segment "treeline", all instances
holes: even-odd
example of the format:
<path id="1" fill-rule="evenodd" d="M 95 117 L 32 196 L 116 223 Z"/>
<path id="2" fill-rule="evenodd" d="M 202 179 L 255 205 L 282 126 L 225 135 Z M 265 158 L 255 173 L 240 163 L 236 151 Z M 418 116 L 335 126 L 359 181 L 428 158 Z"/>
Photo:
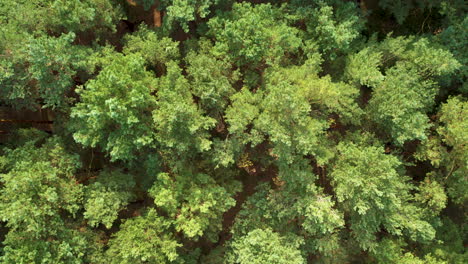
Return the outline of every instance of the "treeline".
<path id="1" fill-rule="evenodd" d="M 209 263 L 270 264 L 329 263 L 466 263 L 468 182 L 468 113 L 467 92 L 468 25 L 467 6 L 464 0 L 358 1 L 330 0 L 235 1 L 227 0 L 0 0 L 0 106 L 16 111 L 53 111 L 53 131 L 40 131 L 29 122 L 9 122 L 9 136 L 0 144 L 0 263 Z"/>

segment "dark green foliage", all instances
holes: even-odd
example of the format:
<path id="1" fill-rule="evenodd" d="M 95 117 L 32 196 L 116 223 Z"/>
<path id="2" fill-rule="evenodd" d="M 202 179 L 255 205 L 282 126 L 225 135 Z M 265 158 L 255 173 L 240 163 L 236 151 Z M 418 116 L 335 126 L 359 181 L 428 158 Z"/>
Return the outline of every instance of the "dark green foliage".
<path id="1" fill-rule="evenodd" d="M 86 63 L 85 58 L 90 52 L 84 47 L 76 46 L 71 44 L 75 37 L 74 33 L 62 34 L 59 38 L 43 36 L 38 38 L 28 38 L 25 46 L 6 54 L 6 61 L 1 57 L 2 69 L 2 73 L 0 81 L 3 95 L 2 100 L 9 104 L 12 104 L 18 107 L 32 107 L 39 104 L 44 107 L 61 108 L 65 107 L 70 101 L 68 94 L 74 85 L 73 78 L 77 73 L 78 70 L 86 70 Z"/>

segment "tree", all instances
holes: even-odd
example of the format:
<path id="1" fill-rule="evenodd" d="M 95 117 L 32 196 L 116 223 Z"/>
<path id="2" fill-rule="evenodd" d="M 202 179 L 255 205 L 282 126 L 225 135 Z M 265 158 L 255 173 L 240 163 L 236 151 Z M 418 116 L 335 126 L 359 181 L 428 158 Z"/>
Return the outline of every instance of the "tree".
<path id="1" fill-rule="evenodd" d="M 85 86 L 76 91 L 80 94 L 81 101 L 72 108 L 71 116 L 72 120 L 71 126 L 74 132 L 73 136 L 76 141 L 86 146 L 99 147 L 108 152 L 112 160 L 133 160 L 137 151 L 154 144 L 155 138 L 152 119 L 150 114 L 156 107 L 156 98 L 150 94 L 156 90 L 156 81 L 150 72 L 145 69 L 143 58 L 137 54 L 125 56 L 118 54 L 112 54 L 111 60 L 102 70 L 95 79 L 88 81 Z"/>
<path id="2" fill-rule="evenodd" d="M 160 37 L 158 33 L 149 29 L 145 25 L 141 25 L 138 30 L 138 31 L 131 35 L 126 35 L 124 41 L 125 39 L 124 53 L 129 55 L 135 53 L 139 53 L 146 60 L 147 64 L 154 68 L 157 74 L 161 74 L 165 73 L 165 65 L 171 61 L 179 59 L 180 55 L 178 42 L 174 41 L 167 37 Z"/>
<path id="3" fill-rule="evenodd" d="M 211 145 L 210 136 L 208 132 L 215 124 L 215 120 L 205 115 L 203 110 L 199 108 L 195 102 L 189 89 L 189 83 L 186 78 L 182 75 L 181 70 L 175 62 L 171 62 L 168 66 L 167 74 L 159 79 L 156 109 L 152 112 L 152 116 L 157 132 L 155 136 L 159 143 L 165 148 L 174 153 L 178 153 L 177 156 L 182 157 L 209 150 Z"/>
<path id="4" fill-rule="evenodd" d="M 135 186 L 135 182 L 132 175 L 128 175 L 118 171 L 102 171 L 93 183 L 85 187 L 84 218 L 89 220 L 88 225 L 95 227 L 102 223 L 108 229 L 112 227 L 113 222 L 117 219 L 119 211 L 123 209 L 135 196 L 132 190 Z"/>
<path id="5" fill-rule="evenodd" d="M 19 48 L 6 56 L 7 61 L 2 60 L 1 64 L 4 71 L 0 77 L 0 81 L 4 95 L 2 100 L 9 104 L 12 104 L 20 108 L 24 106 L 29 107 L 39 106 L 55 108 L 64 108 L 70 103 L 71 99 L 67 96 L 74 86 L 73 76 L 76 76 L 78 71 L 84 71 L 87 65 L 85 57 L 91 53 L 88 48 L 72 45 L 75 35 L 74 33 L 62 34 L 59 38 L 44 36 L 36 38 L 30 37 L 27 41 L 27 45 Z"/>
<path id="6" fill-rule="evenodd" d="M 170 27 L 172 23 L 176 23 L 180 25 L 185 32 L 189 32 L 189 22 L 193 22 L 208 17 L 211 13 L 210 9 L 217 5 L 222 4 L 226 5 L 232 1 L 208 0 L 191 0 L 187 1 L 175 0 L 162 0 L 161 5 L 162 9 L 166 10 L 167 14 L 167 18 L 165 20 L 165 24 Z"/>
<path id="7" fill-rule="evenodd" d="M 107 261 L 102 263 L 107 263 L 110 261 L 126 264 L 135 263 L 167 263 L 176 260 L 178 257 L 177 249 L 181 246 L 172 234 L 171 223 L 158 215 L 154 209 L 150 209 L 144 215 L 135 217 L 127 220 L 123 223 L 119 231 L 113 237 L 109 244 L 109 248 L 106 252 L 107 257 Z"/>
<path id="8" fill-rule="evenodd" d="M 346 75 L 352 82 L 371 86 L 374 90 L 366 108 L 370 118 L 380 126 L 380 130 L 384 130 L 389 134 L 394 143 L 400 145 L 409 140 L 418 139 L 422 140 L 426 138 L 426 132 L 430 125 L 426 113 L 430 111 L 434 105 L 434 100 L 439 88 L 436 81 L 439 76 L 452 74 L 460 65 L 449 52 L 423 38 L 419 39 L 398 37 L 399 38 L 388 38 L 374 47 L 370 46 L 349 58 Z M 365 67 L 357 67 L 357 65 L 365 65 Z M 385 75 L 380 74 L 383 69 Z"/>
<path id="9" fill-rule="evenodd" d="M 192 92 L 192 94 L 200 99 L 199 103 L 204 110 L 211 114 L 212 117 L 219 119 L 227 105 L 229 101 L 229 97 L 235 93 L 233 85 L 238 79 L 238 71 L 232 71 L 229 62 L 223 61 L 215 58 L 211 53 L 212 46 L 206 41 L 200 41 L 201 51 L 200 53 L 190 52 L 186 55 L 187 69 L 187 78 L 189 81 Z"/>
<path id="10" fill-rule="evenodd" d="M 76 181 L 73 174 L 80 165 L 77 155 L 69 154 L 59 138 L 49 138 L 44 141 L 28 141 L 14 149 L 6 150 L 6 161 L 4 165 L 7 173 L 1 175 L 2 187 L 0 194 L 0 209 L 2 220 L 6 222 L 10 232 L 5 237 L 2 261 L 6 263 L 38 263 L 42 262 L 57 263 L 83 263 L 89 260 L 100 251 L 97 242 L 99 234 L 90 232 L 80 226 L 79 222 L 75 221 L 82 206 L 83 188 Z"/>
<path id="11" fill-rule="evenodd" d="M 281 263 L 296 264 L 305 263 L 305 261 L 301 255 L 300 251 L 292 245 L 283 244 L 284 239 L 270 229 L 261 230 L 263 229 L 255 229 L 246 236 L 241 238 L 233 243 L 232 248 L 233 246 L 234 256 L 231 263 L 241 263 L 239 264 L 248 263 L 256 264 L 265 263 Z"/>
<path id="12" fill-rule="evenodd" d="M 305 24 L 306 30 L 302 37 L 309 48 L 317 49 L 331 58 L 335 58 L 340 52 L 348 52 L 352 46 L 352 42 L 359 38 L 360 34 L 364 27 L 364 22 L 361 15 L 356 7 L 355 3 L 351 2 L 338 0 L 326 1 L 321 0 L 309 1 L 296 0 L 291 3 L 290 9 L 292 13 L 296 15 L 298 20 Z"/>
<path id="13" fill-rule="evenodd" d="M 339 153 L 330 175 L 338 201 L 345 212 L 349 214 L 351 227 L 354 237 L 363 249 L 375 251 L 377 245 L 376 240 L 376 232 L 380 231 L 382 226 L 390 233 L 396 235 L 406 234 L 411 239 L 417 241 L 428 241 L 434 238 L 435 232 L 433 227 L 427 222 L 421 219 L 421 209 L 410 203 L 411 199 L 410 190 L 415 188 L 408 183 L 408 177 L 400 174 L 401 163 L 396 157 L 384 154 L 384 148 L 377 146 L 368 146 L 362 147 L 354 143 L 341 142 L 337 148 Z"/>
<path id="14" fill-rule="evenodd" d="M 424 141 L 420 147 L 416 157 L 421 160 L 429 160 L 435 168 L 439 168 L 439 171 L 434 172 L 434 177 L 445 184 L 447 189 L 448 194 L 454 202 L 461 205 L 467 200 L 467 196 L 464 190 L 467 184 L 466 169 L 466 163 L 468 159 L 466 143 L 467 142 L 466 121 L 464 117 L 466 114 L 466 101 L 459 97 L 453 97 L 443 104 L 439 112 L 439 120 L 436 134 L 431 136 L 428 140 Z"/>
<path id="15" fill-rule="evenodd" d="M 174 226 L 176 231 L 181 232 L 188 238 L 197 239 L 204 235 L 208 237 L 213 241 L 217 241 L 216 235 L 222 227 L 222 214 L 235 205 L 235 200 L 230 196 L 234 193 L 227 192 L 223 187 L 218 185 L 211 177 L 205 174 L 191 174 L 187 173 L 173 177 L 165 173 L 159 173 L 157 179 L 148 193 L 154 198 L 155 205 L 167 214 Z"/>
<path id="16" fill-rule="evenodd" d="M 3 2 L 0 8 L 0 17 L 4 18 L 7 23 L 21 31 L 31 32 L 46 32 L 63 33 L 76 32 L 74 33 L 84 32 L 93 33 L 97 37 L 106 33 L 114 31 L 116 22 L 123 17 L 122 8 L 111 0 L 86 0 L 82 1 L 74 0 L 60 0 L 48 1 L 34 0 L 30 1 L 16 0 L 15 1 Z"/>
<path id="17" fill-rule="evenodd" d="M 227 57 L 238 66 L 248 65 L 253 69 L 262 63 L 273 64 L 286 58 L 288 54 L 296 53 L 301 44 L 301 40 L 297 35 L 299 30 L 288 25 L 288 20 L 283 17 L 284 11 L 269 4 L 262 4 L 253 6 L 248 3 L 235 3 L 232 8 L 232 11 L 221 14 L 211 19 L 208 23 L 209 30 L 208 35 L 216 40 L 213 52 L 218 56 Z"/>

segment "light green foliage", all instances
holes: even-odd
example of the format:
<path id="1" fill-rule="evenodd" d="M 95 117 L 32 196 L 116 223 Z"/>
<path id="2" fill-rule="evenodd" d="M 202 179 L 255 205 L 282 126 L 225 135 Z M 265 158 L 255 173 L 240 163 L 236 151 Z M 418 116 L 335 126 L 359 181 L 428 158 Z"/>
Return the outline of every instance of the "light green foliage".
<path id="1" fill-rule="evenodd" d="M 0 213 L 3 221 L 7 221 L 7 226 L 13 231 L 27 232 L 31 238 L 38 238 L 49 234 L 54 235 L 63 224 L 60 214 L 63 210 L 73 215 L 81 208 L 80 204 L 82 197 L 82 189 L 73 178 L 73 173 L 80 165 L 77 156 L 69 154 L 57 138 L 51 138 L 40 148 L 36 147 L 33 140 L 16 149 L 8 151 L 7 159 L 9 160 L 9 172 L 1 175 L 3 185 L 0 196 Z"/>
<path id="2" fill-rule="evenodd" d="M 331 174 L 332 181 L 338 201 L 344 210 L 350 214 L 351 228 L 356 239 L 362 248 L 366 249 L 375 250 L 376 243 L 375 233 L 379 231 L 382 225 L 389 232 L 396 235 L 401 235 L 406 228 L 412 240 L 429 240 L 434 238 L 434 230 L 428 223 L 421 220 L 418 215 L 419 209 L 408 203 L 411 198 L 410 191 L 413 187 L 407 182 L 408 178 L 399 174 L 400 161 L 395 157 L 384 154 L 383 148 L 373 146 L 361 147 L 353 143 L 341 143 L 337 146 L 339 154 Z"/>
<path id="3" fill-rule="evenodd" d="M 29 236 L 30 234 L 26 232 L 9 232 L 6 236 L 4 242 L 6 246 L 3 248 L 4 254 L 0 259 L 4 263 L 53 263 L 74 264 L 95 263 L 99 258 L 101 247 L 97 234 L 78 226 L 67 226 L 62 226 L 56 235 L 38 239 Z"/>
<path id="4" fill-rule="evenodd" d="M 429 127 L 429 120 L 425 113 L 433 104 L 433 99 L 436 92 L 434 83 L 422 80 L 414 70 L 407 69 L 404 67 L 396 67 L 388 70 L 384 81 L 375 90 L 368 106 L 368 110 L 372 118 L 386 128 L 396 143 L 401 144 L 408 140 L 419 139 L 426 139 L 426 131 Z"/>
<path id="5" fill-rule="evenodd" d="M 468 161 L 468 121 L 466 118 L 468 115 L 468 102 L 460 97 L 453 97 L 447 101 L 447 103 L 442 105 L 440 112 L 440 121 L 445 125 L 438 128 L 438 133 L 443 136 L 443 141 L 448 145 L 453 147 L 453 151 L 456 157 L 462 160 Z"/>
<path id="6" fill-rule="evenodd" d="M 253 230 L 271 227 L 282 234 L 300 234 L 296 238 L 290 237 L 291 241 L 297 241 L 303 239 L 306 245 L 301 250 L 308 253 L 323 256 L 336 256 L 340 247 L 337 235 L 339 230 L 343 228 L 345 223 L 341 212 L 334 208 L 336 205 L 331 196 L 325 194 L 322 189 L 315 185 L 316 178 L 306 160 L 296 160 L 292 165 L 279 165 L 278 177 L 273 180 L 276 186 L 273 190 L 267 185 L 260 185 L 256 193 L 247 200 L 238 215 L 232 230 L 233 236 L 236 241 Z"/>
<path id="7" fill-rule="evenodd" d="M 189 31 L 188 23 L 194 21 L 198 20 L 198 18 L 206 18 L 210 13 L 210 8 L 214 5 L 218 4 L 222 0 L 161 0 L 161 4 L 167 12 L 167 23 L 178 22 L 182 28 L 185 32 Z M 224 0 L 222 1 L 230 2 L 230 0 Z"/>
<path id="8" fill-rule="evenodd" d="M 115 54 L 110 63 L 105 66 L 96 78 L 87 82 L 84 88 L 78 90 L 81 100 L 72 110 L 71 116 L 73 119 L 74 139 L 83 145 L 94 147 L 98 146 L 109 153 L 112 159 L 131 160 L 135 158 L 134 154 L 139 150 L 152 144 L 154 140 L 154 129 L 152 125 L 151 112 L 156 106 L 156 98 L 150 94 L 156 90 L 155 79 L 150 72 L 145 70 L 144 61 L 138 54 L 125 56 Z"/>
<path id="9" fill-rule="evenodd" d="M 345 70 L 345 78 L 351 80 L 354 84 L 359 85 L 364 85 L 372 87 L 378 86 L 385 78 L 379 69 L 382 59 L 382 52 L 376 52 L 369 48 L 366 48 L 355 54 L 349 55 Z"/>
<path id="10" fill-rule="evenodd" d="M 398 37 L 394 38 L 389 35 L 385 40 L 377 44 L 373 42 L 369 42 L 369 47 L 365 48 L 357 53 L 348 57 L 348 65 L 346 71 L 346 75 L 354 81 L 358 81 L 362 84 L 374 87 L 378 87 L 381 83 L 381 80 L 385 78 L 381 76 L 380 72 L 389 68 L 398 68 L 410 71 L 412 75 L 418 75 L 425 80 L 434 77 L 451 74 L 461 66 L 451 53 L 445 49 L 440 47 L 435 43 L 426 38 L 415 38 L 414 36 L 406 37 Z"/>
<path id="11" fill-rule="evenodd" d="M 274 64 L 288 58 L 288 54 L 296 53 L 302 42 L 297 35 L 299 30 L 288 25 L 287 17 L 284 16 L 286 10 L 274 7 L 269 4 L 262 4 L 253 6 L 248 3 L 235 3 L 232 8 L 232 11 L 221 14 L 211 19 L 208 23 L 210 29 L 208 35 L 216 39 L 213 54 L 220 56 L 227 57 L 237 65 L 248 65 L 253 68 L 264 62 L 268 64 Z"/>
<path id="12" fill-rule="evenodd" d="M 204 109 L 212 111 L 213 115 L 219 116 L 225 108 L 228 103 L 229 98 L 235 91 L 232 85 L 238 78 L 237 73 L 230 70 L 230 65 L 226 62 L 218 60 L 208 53 L 198 53 L 191 52 L 185 57 L 188 65 L 187 70 L 188 75 L 187 75 L 193 95 L 200 98 L 200 104 Z"/>
<path id="13" fill-rule="evenodd" d="M 28 0 L 14 0 L 12 1 L 3 1 L 0 4 L 0 18 L 4 18 L 8 23 L 17 28 L 28 32 L 37 31 L 41 31 L 46 32 L 47 30 L 58 33 L 65 32 L 80 32 L 92 30 L 96 33 L 100 34 L 107 31 L 114 31 L 116 22 L 123 17 L 121 8 L 111 0 Z"/>
<path id="14" fill-rule="evenodd" d="M 304 258 L 301 256 L 301 252 L 293 245 L 283 243 L 285 239 L 270 229 L 255 229 L 246 235 L 233 243 L 234 260 L 231 263 L 248 264 L 259 264 L 263 263 L 282 264 L 297 264 L 306 263 Z"/>
<path id="15" fill-rule="evenodd" d="M 108 259 L 106 263 L 112 262 L 124 264 L 163 263 L 170 263 L 178 258 L 177 250 L 181 245 L 175 238 L 171 229 L 171 222 L 159 216 L 154 209 L 151 209 L 142 216 L 138 216 L 127 220 L 121 225 L 120 229 L 109 242 L 109 248 L 106 252 Z"/>
<path id="16" fill-rule="evenodd" d="M 149 29 L 145 26 L 141 25 L 138 30 L 138 31 L 131 35 L 126 35 L 125 42 L 124 53 L 126 54 L 139 53 L 147 62 L 150 66 L 155 67 L 158 73 L 164 73 L 165 64 L 172 60 L 177 60 L 180 56 L 179 51 L 178 42 L 174 41 L 167 37 L 160 37 L 156 32 Z"/>
<path id="17" fill-rule="evenodd" d="M 237 134 L 242 135 L 247 128 L 248 125 L 259 116 L 260 110 L 258 105 L 262 99 L 262 92 L 253 93 L 246 88 L 242 88 L 239 92 L 235 93 L 231 98 L 232 103 L 231 106 L 226 109 L 226 119 L 229 125 L 229 132 L 232 134 Z M 252 130 L 249 138 L 244 139 L 250 141 L 254 144 L 260 143 L 263 139 L 256 130 Z"/>
<path id="18" fill-rule="evenodd" d="M 419 192 L 415 196 L 415 200 L 427 207 L 430 214 L 437 215 L 441 212 L 440 211 L 446 207 L 447 200 L 447 196 L 445 192 L 443 187 L 436 181 L 431 180 L 430 178 L 426 178 L 425 181 L 420 184 L 419 188 Z"/>
<path id="19" fill-rule="evenodd" d="M 76 264 L 221 263 L 244 264 L 297 263 L 396 263 L 411 264 L 466 263 L 468 179 L 467 66 L 467 6 L 464 0 L 359 1 L 329 0 L 0 0 L 0 209 L 0 263 Z"/>
<path id="20" fill-rule="evenodd" d="M 468 116 L 468 103 L 459 97 L 455 97 L 448 100 L 446 104 L 443 104 L 440 113 L 440 121 L 444 124 L 438 128 L 438 132 L 442 137 L 442 141 L 449 146 L 453 148 L 445 157 L 445 165 L 447 168 L 447 173 L 445 177 L 446 181 L 448 177 L 448 193 L 457 203 L 462 204 L 468 200 L 468 195 L 466 191 L 468 187 L 468 121 L 466 117 Z"/>
<path id="21" fill-rule="evenodd" d="M 438 171 L 434 172 L 434 176 L 447 187 L 447 193 L 452 200 L 458 204 L 464 204 L 468 197 L 466 190 L 468 183 L 467 175 L 468 171 L 468 151 L 467 146 L 468 138 L 467 134 L 468 124 L 465 118 L 468 114 L 466 101 L 461 97 L 453 97 L 443 104 L 439 112 L 439 121 L 437 129 L 437 135 L 434 135 L 429 139 L 423 142 L 415 156 L 420 160 L 429 160 L 434 167 L 438 168 Z"/>
<path id="22" fill-rule="evenodd" d="M 208 130 L 215 125 L 215 120 L 204 115 L 203 111 L 195 104 L 189 88 L 189 83 L 185 77 L 181 74 L 181 69 L 173 62 L 168 64 L 168 71 L 166 76 L 161 77 L 158 83 L 158 88 L 156 108 L 152 113 L 153 121 L 157 130 L 156 137 L 160 144 L 168 148 L 176 150 L 181 156 L 189 154 L 191 151 L 198 152 L 206 151 L 210 148 L 211 142 L 209 138 Z"/>
<path id="23" fill-rule="evenodd" d="M 76 70 L 81 69 L 85 69 L 85 57 L 87 54 L 86 49 L 76 46 L 70 45 L 76 36 L 72 33 L 67 35 L 63 35 L 59 38 L 41 38 L 33 40 L 29 45 L 28 54 L 29 59 L 28 63 L 30 64 L 28 71 L 30 78 L 37 81 L 36 85 L 39 91 L 40 97 L 44 99 L 45 107 L 52 106 L 62 106 L 66 101 L 62 102 L 65 93 L 69 91 L 73 84 L 72 77 L 76 74 Z"/>
<path id="24" fill-rule="evenodd" d="M 0 213 L 2 217 L 2 221 L 6 221 L 9 231 L 5 239 L 3 256 L 1 257 L 2 263 L 83 263 L 96 253 L 95 237 L 96 235 L 80 229 L 81 227 L 71 222 L 71 217 L 75 217 L 81 207 L 82 194 L 82 187 L 76 181 L 73 174 L 80 165 L 77 155 L 70 154 L 64 149 L 63 144 L 58 138 L 50 138 L 38 148 L 41 142 L 29 141 L 15 149 L 7 151 L 8 173 L 0 175 L 3 184 L 0 195 Z"/>
<path id="25" fill-rule="evenodd" d="M 296 14 L 298 19 L 302 19 L 306 27 L 306 32 L 304 37 L 310 45 L 315 46 L 322 52 L 329 55 L 332 58 L 336 58 L 339 52 L 345 52 L 350 50 L 352 42 L 359 37 L 361 31 L 363 30 L 364 22 L 360 17 L 359 10 L 353 2 L 337 0 L 327 1 L 318 0 L 314 1 L 303 1 L 298 0 L 292 1 L 291 8 Z"/>
<path id="26" fill-rule="evenodd" d="M 279 165 L 279 169 L 277 181 L 278 189 L 270 191 L 268 197 L 269 205 L 274 211 L 272 215 L 277 216 L 280 227 L 285 222 L 291 223 L 286 227 L 282 227 L 287 229 L 297 224 L 296 228 L 304 231 L 300 232 L 306 239 L 307 250 L 311 250 L 311 253 L 329 256 L 335 255 L 339 246 L 335 235 L 345 224 L 342 212 L 334 208 L 336 205 L 331 196 L 325 194 L 322 188 L 316 187 L 315 182 L 317 177 L 312 173 L 312 169 L 305 159 L 297 160 L 291 165 Z"/>
<path id="27" fill-rule="evenodd" d="M 300 92 L 299 87 L 291 85 L 285 82 L 268 85 L 266 88 L 267 93 L 260 104 L 262 111 L 254 123 L 256 128 L 269 136 L 270 141 L 275 145 L 274 152 L 279 158 L 288 162 L 292 162 L 291 158 L 295 155 L 307 155 L 309 154 L 320 155 L 320 148 L 318 143 L 323 141 L 323 136 L 327 123 L 310 117 L 310 105 L 307 99 Z"/>
<path id="28" fill-rule="evenodd" d="M 312 115 L 316 117 L 326 118 L 333 113 L 337 114 L 343 123 L 359 124 L 361 116 L 363 112 L 356 103 L 357 98 L 359 94 L 359 90 L 354 87 L 341 82 L 333 82 L 329 75 L 319 78 L 318 73 L 320 70 L 319 65 L 322 60 L 313 57 L 305 61 L 304 65 L 300 66 L 294 66 L 286 68 L 273 70 L 269 79 L 272 83 L 281 82 L 281 80 L 286 80 L 292 84 L 299 86 L 301 96 L 307 99 L 311 105 Z"/>
<path id="29" fill-rule="evenodd" d="M 402 145 L 405 141 L 417 139 L 426 140 L 426 132 L 429 127 L 429 121 L 426 114 L 434 104 L 434 98 L 439 90 L 432 78 L 453 73 L 460 65 L 449 52 L 435 46 L 426 39 L 400 38 L 388 38 L 377 47 L 374 51 L 364 50 L 357 54 L 357 58 L 369 54 L 373 54 L 363 71 L 349 72 L 355 76 L 351 78 L 361 82 L 377 78 L 378 82 L 365 83 L 375 88 L 367 108 L 371 118 L 390 134 L 396 144 Z M 386 68 L 384 79 L 380 81 L 381 77 L 377 72 L 379 66 Z M 375 58 L 382 57 L 381 64 L 377 64 Z M 353 67 L 353 57 L 351 57 L 349 67 Z"/>
<path id="30" fill-rule="evenodd" d="M 62 31 L 69 32 L 69 31 L 76 32 L 92 30 L 98 34 L 108 31 L 114 31 L 115 29 L 116 22 L 123 17 L 121 8 L 111 0 L 55 0 L 50 3 L 48 14 L 48 25 L 47 29 L 51 29 L 58 32 Z"/>
<path id="31" fill-rule="evenodd" d="M 149 190 L 149 194 L 154 198 L 154 203 L 166 213 L 173 223 L 176 230 L 183 233 L 187 238 L 198 238 L 206 233 L 210 233 L 212 240 L 218 240 L 214 235 L 221 230 L 221 226 L 222 214 L 235 205 L 235 201 L 231 196 L 232 194 L 216 183 L 209 175 L 203 174 L 192 174 L 188 173 L 172 176 L 166 173 L 159 173 L 152 188 Z"/>
<path id="32" fill-rule="evenodd" d="M 89 220 L 88 224 L 93 227 L 97 226 L 101 223 L 105 225 L 108 229 L 112 227 L 113 222 L 117 219 L 119 211 L 123 209 L 134 196 L 132 189 L 135 185 L 135 183 L 132 175 L 125 174 L 119 171 L 104 171 L 99 174 L 96 180 L 85 188 L 84 218 Z"/>
<path id="33" fill-rule="evenodd" d="M 273 68 L 267 75 L 265 86 L 254 94 L 245 88 L 231 98 L 233 103 L 226 111 L 226 119 L 229 125 L 229 132 L 254 145 L 260 143 L 268 136 L 269 141 L 274 145 L 273 152 L 280 160 L 291 163 L 296 155 L 314 155 L 321 164 L 325 163 L 332 155 L 327 144 L 327 140 L 325 131 L 328 127 L 328 114 L 337 113 L 343 117 L 344 122 L 359 123 L 359 117 L 362 113 L 354 99 L 358 96 L 358 89 L 343 83 L 333 83 L 329 76 L 321 78 L 314 74 L 315 68 L 314 62 L 308 61 L 303 66 L 287 68 Z M 249 125 L 253 125 L 250 131 L 246 130 Z"/>
<path id="34" fill-rule="evenodd" d="M 442 260 L 435 257 L 431 256 L 431 254 L 425 255 L 424 258 L 419 258 L 411 253 L 409 252 L 405 252 L 404 248 L 406 245 L 406 243 L 400 240 L 385 239 L 380 242 L 379 246 L 375 253 L 372 254 L 375 259 L 372 261 L 377 261 L 377 263 L 394 263 L 417 264 L 449 264 Z"/>

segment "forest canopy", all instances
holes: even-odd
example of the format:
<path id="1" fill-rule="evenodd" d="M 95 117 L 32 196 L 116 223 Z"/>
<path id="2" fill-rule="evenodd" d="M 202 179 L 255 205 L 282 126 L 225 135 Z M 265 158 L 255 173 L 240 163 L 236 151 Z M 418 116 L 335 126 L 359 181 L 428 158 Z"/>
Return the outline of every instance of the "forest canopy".
<path id="1" fill-rule="evenodd" d="M 350 263 L 468 264 L 468 85 L 468 6 L 464 0 L 359 0 L 0 0 L 0 263 L 126 264 L 153 263 L 261 264 Z"/>

